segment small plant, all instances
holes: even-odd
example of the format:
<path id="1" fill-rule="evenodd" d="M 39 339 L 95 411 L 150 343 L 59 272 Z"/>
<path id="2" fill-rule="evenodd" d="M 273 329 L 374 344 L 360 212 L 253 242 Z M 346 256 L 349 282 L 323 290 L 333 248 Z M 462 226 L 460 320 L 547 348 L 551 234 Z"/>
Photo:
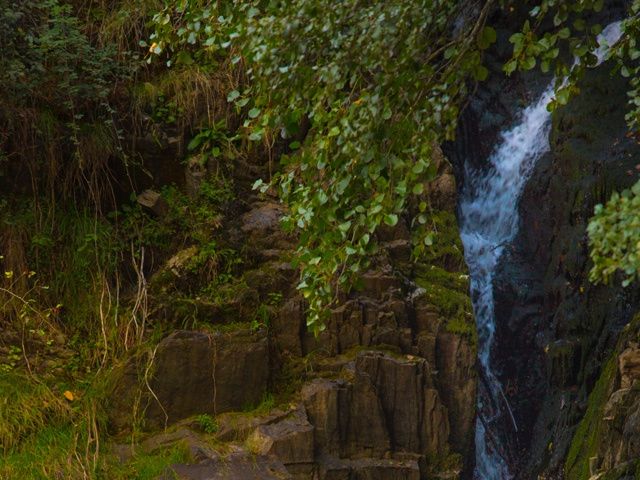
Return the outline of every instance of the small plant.
<path id="1" fill-rule="evenodd" d="M 264 327 L 268 328 L 270 321 L 270 311 L 268 306 L 264 304 L 260 304 L 256 310 L 250 327 L 253 332 L 257 331 Z"/>
<path id="2" fill-rule="evenodd" d="M 177 120 L 183 113 L 182 109 L 179 108 L 174 101 L 168 101 L 163 95 L 159 95 L 155 102 L 151 105 L 152 111 L 151 117 L 155 123 L 167 125 L 172 125 L 176 124 Z"/>
<path id="3" fill-rule="evenodd" d="M 197 154 L 201 155 L 201 161 L 205 163 L 210 159 L 216 159 L 222 156 L 229 159 L 235 158 L 236 154 L 235 142 L 239 139 L 239 135 L 230 135 L 227 128 L 226 120 L 224 119 L 207 128 L 203 129 L 190 141 L 187 147 L 190 152 L 195 155 Z"/>
<path id="4" fill-rule="evenodd" d="M 265 393 L 260 404 L 253 410 L 255 414 L 266 414 L 270 412 L 274 408 L 276 404 L 274 395 L 271 393 Z"/>
<path id="5" fill-rule="evenodd" d="M 211 434 L 215 433 L 219 430 L 219 426 L 217 422 L 211 415 L 207 414 L 201 414 L 196 417 L 196 421 L 201 429 L 206 433 Z"/>
<path id="6" fill-rule="evenodd" d="M 269 292 L 267 295 L 267 304 L 272 306 L 276 306 L 280 305 L 283 300 L 283 294 L 280 292 Z"/>
<path id="7" fill-rule="evenodd" d="M 6 358 L 6 361 L 0 364 L 0 373 L 7 373 L 13 370 L 17 365 L 20 361 L 22 356 L 22 349 L 14 345 L 10 345 L 9 348 L 8 354 Z"/>

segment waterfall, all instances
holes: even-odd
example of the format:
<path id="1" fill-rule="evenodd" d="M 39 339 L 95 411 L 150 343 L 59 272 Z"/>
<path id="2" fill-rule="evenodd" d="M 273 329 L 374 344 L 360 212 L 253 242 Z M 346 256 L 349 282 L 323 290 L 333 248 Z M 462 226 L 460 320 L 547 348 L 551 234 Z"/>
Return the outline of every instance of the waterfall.
<path id="1" fill-rule="evenodd" d="M 481 379 L 478 390 L 476 432 L 476 464 L 474 478 L 478 480 L 507 480 L 513 478 L 509 470 L 507 435 L 503 434 L 505 427 L 517 432 L 518 427 L 499 379 L 492 368 L 491 355 L 496 326 L 495 321 L 493 288 L 494 272 L 506 245 L 513 240 L 518 228 L 518 202 L 527 180 L 538 159 L 550 149 L 549 136 L 551 125 L 551 115 L 546 108 L 554 94 L 554 78 L 536 101 L 520 112 L 514 125 L 503 131 L 490 157 L 486 171 L 479 172 L 467 163 L 465 167 L 465 188 L 460 202 L 461 222 L 461 236 L 471 277 L 471 293 L 478 330 L 478 355 Z M 599 37 L 600 48 L 596 53 L 600 64 L 605 59 L 608 45 L 615 43 L 621 35 L 620 23 L 616 22 L 608 26 Z"/>

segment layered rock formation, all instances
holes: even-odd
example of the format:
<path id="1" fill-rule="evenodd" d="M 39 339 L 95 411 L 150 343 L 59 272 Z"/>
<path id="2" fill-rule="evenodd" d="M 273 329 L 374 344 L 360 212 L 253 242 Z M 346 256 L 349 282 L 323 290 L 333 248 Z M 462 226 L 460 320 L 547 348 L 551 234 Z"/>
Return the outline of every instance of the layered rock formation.
<path id="1" fill-rule="evenodd" d="M 171 472 L 181 478 L 403 479 L 456 478 L 472 457 L 475 410 L 475 334 L 462 253 L 455 220 L 455 181 L 444 157 L 435 158 L 441 175 L 429 192 L 441 233 L 424 261 L 412 264 L 411 230 L 403 223 L 396 230 L 380 232 L 381 252 L 363 278 L 361 287 L 343 298 L 329 316 L 325 330 L 316 337 L 306 329 L 305 302 L 295 294 L 295 272 L 285 260 L 295 243 L 278 228 L 283 207 L 267 199 L 254 199 L 246 210 L 228 221 L 226 235 L 231 242 L 250 248 L 242 278 L 229 286 L 236 289 L 221 306 L 196 298 L 185 300 L 178 296 L 189 279 L 189 262 L 198 252 L 185 250 L 172 257 L 150 282 L 156 313 L 184 325 L 185 317 L 205 328 L 173 331 L 151 351 L 135 354 L 123 368 L 112 402 L 111 426 L 114 432 L 126 432 L 136 421 L 155 439 L 159 430 L 191 432 L 177 437 L 174 443 L 187 440 L 194 465 L 176 465 Z M 196 435 L 198 417 L 210 417 L 217 431 Z M 256 311 L 263 312 L 267 320 L 257 320 Z"/>

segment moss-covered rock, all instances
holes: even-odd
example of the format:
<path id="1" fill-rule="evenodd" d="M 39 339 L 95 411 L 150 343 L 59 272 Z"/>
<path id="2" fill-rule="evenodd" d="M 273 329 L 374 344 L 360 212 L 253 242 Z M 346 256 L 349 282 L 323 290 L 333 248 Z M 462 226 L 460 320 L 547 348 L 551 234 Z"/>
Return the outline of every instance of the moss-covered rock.
<path id="1" fill-rule="evenodd" d="M 587 410 L 574 435 L 564 468 L 567 480 L 586 480 L 597 474 L 602 474 L 599 478 L 614 479 L 622 478 L 626 475 L 633 474 L 640 459 L 640 442 L 637 437 L 640 433 L 640 372 L 636 367 L 640 354 L 637 343 L 640 339 L 640 315 L 625 329 L 615 349 L 606 363 L 598 380 L 589 397 Z"/>

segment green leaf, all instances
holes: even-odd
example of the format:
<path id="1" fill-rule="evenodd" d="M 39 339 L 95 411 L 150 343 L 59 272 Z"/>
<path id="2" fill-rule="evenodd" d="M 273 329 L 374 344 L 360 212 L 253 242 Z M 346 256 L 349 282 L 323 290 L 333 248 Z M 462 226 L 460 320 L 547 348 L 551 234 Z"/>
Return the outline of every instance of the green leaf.
<path id="1" fill-rule="evenodd" d="M 432 246 L 434 242 L 434 236 L 432 232 L 431 232 L 425 236 L 423 241 L 426 246 Z"/>
<path id="2" fill-rule="evenodd" d="M 555 98 L 557 102 L 561 105 L 566 105 L 568 102 L 570 98 L 570 91 L 568 88 L 564 87 L 557 91 L 556 94 Z"/>
<path id="3" fill-rule="evenodd" d="M 262 138 L 262 132 L 260 131 L 253 131 L 249 136 L 249 140 L 252 141 L 260 141 Z"/>
<path id="4" fill-rule="evenodd" d="M 497 38 L 497 34 L 494 28 L 489 26 L 485 26 L 480 35 L 478 42 L 479 48 L 484 49 L 482 50 L 489 48 L 492 44 L 496 42 Z"/>
<path id="5" fill-rule="evenodd" d="M 395 214 L 386 214 L 384 218 L 384 222 L 388 225 L 393 227 L 394 226 L 398 223 L 398 216 Z"/>
<path id="6" fill-rule="evenodd" d="M 485 67 L 482 65 L 478 65 L 476 69 L 474 71 L 474 77 L 476 80 L 481 82 L 486 80 L 487 79 L 489 74 L 489 70 Z"/>
<path id="7" fill-rule="evenodd" d="M 536 65 L 537 61 L 536 57 L 532 55 L 525 58 L 522 62 L 522 68 L 525 70 L 532 70 Z"/>

